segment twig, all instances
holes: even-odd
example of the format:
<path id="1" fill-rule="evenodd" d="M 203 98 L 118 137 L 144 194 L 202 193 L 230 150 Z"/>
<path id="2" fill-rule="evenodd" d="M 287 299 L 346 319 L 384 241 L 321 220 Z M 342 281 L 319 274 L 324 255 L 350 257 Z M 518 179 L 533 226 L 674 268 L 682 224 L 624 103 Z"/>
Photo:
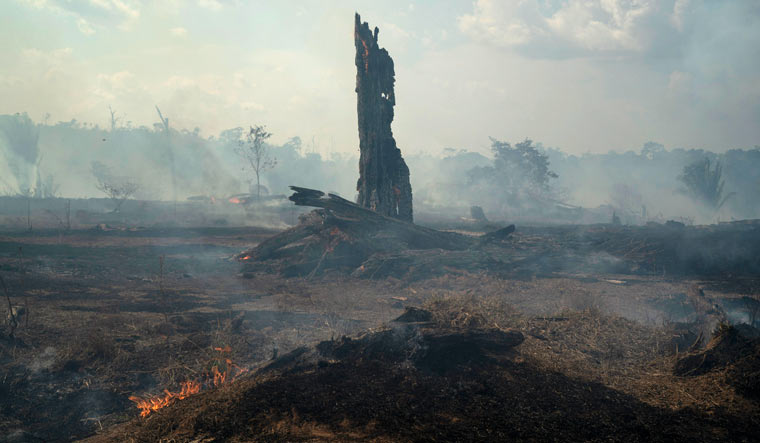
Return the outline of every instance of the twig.
<path id="1" fill-rule="evenodd" d="M 27 221 L 28 231 L 30 232 L 32 231 L 31 212 L 31 201 L 30 197 L 27 196 Z"/>
<path id="2" fill-rule="evenodd" d="M 321 266 L 323 262 L 324 258 L 325 258 L 329 251 L 330 250 L 326 248 L 324 252 L 318 261 L 314 269 L 307 275 L 306 280 L 309 280 L 314 277 Z"/>
<path id="3" fill-rule="evenodd" d="M 24 305 L 25 327 L 29 327 L 29 321 L 30 309 L 28 296 L 24 288 L 24 276 L 26 272 L 23 261 L 23 251 L 21 246 L 18 250 L 19 266 L 20 274 L 22 275 L 20 283 L 21 288 L 24 293 Z"/>
<path id="4" fill-rule="evenodd" d="M 9 312 L 9 316 L 11 320 L 11 330 L 9 334 L 10 337 L 13 337 L 14 332 L 18 324 L 16 317 L 14 313 L 8 289 L 4 280 L 0 274 L 0 283 L 1 283 L 7 300 Z"/>
<path id="5" fill-rule="evenodd" d="M 169 323 L 169 318 L 168 311 L 169 309 L 163 285 L 163 278 L 164 264 L 165 256 L 161 255 L 159 258 L 159 274 L 158 278 L 159 288 L 159 295 L 161 302 L 163 306 L 163 312 L 165 319 L 166 323 Z"/>

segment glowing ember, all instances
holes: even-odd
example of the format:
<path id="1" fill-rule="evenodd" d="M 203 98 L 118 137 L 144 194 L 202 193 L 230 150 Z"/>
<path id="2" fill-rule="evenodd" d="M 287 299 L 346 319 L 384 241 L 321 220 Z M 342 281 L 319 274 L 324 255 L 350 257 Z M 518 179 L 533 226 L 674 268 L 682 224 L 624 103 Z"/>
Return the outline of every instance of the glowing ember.
<path id="1" fill-rule="evenodd" d="M 365 65 L 365 71 L 368 71 L 369 57 L 369 50 L 367 45 L 365 41 L 364 40 L 360 40 L 364 48 L 364 55 L 363 57 Z"/>
<path id="2" fill-rule="evenodd" d="M 228 200 L 231 203 L 236 204 L 240 204 L 241 202 L 241 200 L 239 198 L 233 197 Z"/>
<path id="3" fill-rule="evenodd" d="M 334 252 L 335 248 L 342 242 L 352 242 L 351 237 L 347 234 L 339 229 L 338 227 L 334 227 L 329 233 L 330 239 L 326 247 L 326 253 L 330 253 Z"/>
<path id="4" fill-rule="evenodd" d="M 245 256 L 239 259 L 242 260 L 249 260 L 251 257 L 248 255 Z"/>
<path id="5" fill-rule="evenodd" d="M 356 39 L 357 37 L 362 44 L 364 49 L 363 58 L 365 66 L 365 71 L 368 71 L 369 57 L 369 49 L 367 43 L 357 35 L 359 34 L 355 32 L 354 35 Z"/>

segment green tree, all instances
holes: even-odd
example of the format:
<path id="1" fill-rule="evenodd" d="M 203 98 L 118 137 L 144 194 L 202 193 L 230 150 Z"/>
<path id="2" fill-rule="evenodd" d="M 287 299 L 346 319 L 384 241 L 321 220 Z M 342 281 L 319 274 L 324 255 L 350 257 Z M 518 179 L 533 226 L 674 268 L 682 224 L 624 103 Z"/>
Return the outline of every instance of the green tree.
<path id="1" fill-rule="evenodd" d="M 724 195 L 724 186 L 725 182 L 722 178 L 722 166 L 720 162 L 715 162 L 713 167 L 709 158 L 703 158 L 685 166 L 682 173 L 678 178 L 685 186 L 684 192 L 695 200 L 700 202 L 717 212 L 724 205 L 727 200 L 735 194 L 734 192 Z"/>
<path id="2" fill-rule="evenodd" d="M 272 134 L 266 131 L 264 126 L 251 126 L 249 131 L 246 135 L 246 140 L 240 142 L 236 148 L 236 152 L 246 164 L 243 169 L 249 169 L 255 174 L 256 182 L 257 200 L 260 199 L 260 192 L 261 188 L 260 181 L 261 173 L 276 166 L 276 159 L 270 155 L 266 141 Z"/>
<path id="3" fill-rule="evenodd" d="M 555 200 L 555 193 L 551 185 L 551 180 L 557 178 L 557 174 L 549 169 L 549 161 L 548 156 L 537 149 L 533 144 L 532 140 L 527 139 L 513 146 L 509 143 L 490 138 L 494 158 L 492 166 L 478 167 L 472 169 L 467 173 L 471 185 L 486 185 L 499 195 L 505 198 L 509 206 L 518 207 Z"/>

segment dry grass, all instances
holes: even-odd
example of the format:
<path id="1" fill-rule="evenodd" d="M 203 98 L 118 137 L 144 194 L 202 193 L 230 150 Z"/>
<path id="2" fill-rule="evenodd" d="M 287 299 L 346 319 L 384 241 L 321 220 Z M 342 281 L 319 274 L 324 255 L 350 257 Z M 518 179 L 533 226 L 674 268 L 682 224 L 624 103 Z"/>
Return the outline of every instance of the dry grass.
<path id="1" fill-rule="evenodd" d="M 499 328 L 513 328 L 522 326 L 524 319 L 520 312 L 505 301 L 503 297 L 492 295 L 478 295 L 471 293 L 463 295 L 437 292 L 433 294 L 423 302 L 423 307 L 433 313 L 433 322 L 442 327 L 461 329 L 494 327 Z"/>
<path id="2" fill-rule="evenodd" d="M 258 274 L 247 280 L 236 276 L 240 268 L 215 256 L 205 268 L 193 254 L 172 250 L 187 239 L 104 237 L 102 246 L 98 239 L 81 233 L 65 239 L 82 250 L 55 249 L 57 255 L 31 260 L 25 292 L 35 308 L 30 328 L 18 328 L 19 346 L 0 343 L 1 368 L 18 394 L 11 405 L 29 411 L 21 423 L 15 416 L 0 416 L 0 433 L 18 427 L 51 429 L 52 433 L 63 427 L 80 436 L 99 430 L 99 425 L 80 416 L 64 422 L 52 415 L 35 418 L 37 405 L 26 405 L 24 397 L 38 400 L 56 396 L 45 390 L 52 385 L 65 393 L 59 403 L 71 402 L 97 388 L 111 393 L 109 408 L 96 414 L 103 426 L 135 417 L 138 411 L 126 399 L 131 394 L 153 394 L 201 374 L 215 360 L 214 347 L 231 347 L 231 360 L 253 370 L 271 360 L 275 347 L 281 356 L 294 348 L 381 326 L 401 314 L 405 306 L 422 306 L 433 312 L 435 324 L 455 329 L 482 328 L 519 329 L 527 338 L 517 349 L 516 362 L 580 383 L 596 383 L 660 409 L 679 410 L 689 407 L 699 411 L 758 414 L 758 405 L 742 396 L 726 381 L 729 374 L 720 371 L 687 379 L 672 376 L 672 332 L 662 325 L 662 317 L 645 317 L 648 301 L 681 292 L 693 282 L 629 276 L 604 276 L 605 280 L 574 276 L 506 281 L 478 273 L 457 273 L 409 284 L 392 278 L 380 281 L 357 280 L 333 275 L 310 281 Z M 329 441 L 331 435 L 377 435 L 352 421 L 344 430 L 304 417 L 298 422 L 282 416 L 279 423 Z M 155 273 L 159 255 L 166 255 L 165 304 L 156 295 Z M 248 247 L 251 237 L 226 236 L 218 239 L 202 239 L 193 241 Z M 57 365 L 28 378 L 29 368 L 53 354 Z M 29 244 L 45 243 L 45 255 L 56 239 L 34 238 Z M 15 261 L 0 258 L 0 266 L 15 265 Z M 164 314 L 167 303 L 172 303 L 169 322 Z M 193 277 L 185 279 L 183 265 Z M 463 421 L 462 414 L 448 414 Z"/>

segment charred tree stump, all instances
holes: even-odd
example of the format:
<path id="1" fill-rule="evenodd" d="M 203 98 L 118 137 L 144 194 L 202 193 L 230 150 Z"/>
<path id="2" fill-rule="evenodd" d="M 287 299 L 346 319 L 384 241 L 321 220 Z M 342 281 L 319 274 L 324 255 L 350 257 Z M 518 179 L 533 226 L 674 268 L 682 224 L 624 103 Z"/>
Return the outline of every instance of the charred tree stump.
<path id="1" fill-rule="evenodd" d="M 358 204 L 384 215 L 411 222 L 413 218 L 412 203 L 412 192 L 409 177 L 409 170 L 397 147 L 391 131 L 391 125 L 394 115 L 395 96 L 394 91 L 395 74 L 393 61 L 386 50 L 378 46 L 378 27 L 372 33 L 367 22 L 362 23 L 359 14 L 355 14 L 355 37 L 356 52 L 355 62 L 357 70 L 356 88 L 357 96 L 358 126 L 360 142 L 360 176 L 357 184 Z"/>
<path id="2" fill-rule="evenodd" d="M 311 277 L 329 270 L 339 270 L 361 276 L 383 275 L 385 263 L 389 261 L 389 270 L 415 263 L 415 255 L 411 251 L 433 251 L 433 255 L 452 254 L 451 263 L 477 266 L 486 261 L 478 251 L 471 251 L 490 243 L 497 243 L 509 236 L 515 227 L 511 226 L 483 239 L 413 225 L 412 195 L 408 168 L 396 146 L 391 130 L 395 102 L 393 61 L 386 50 L 377 46 L 378 28 L 371 32 L 368 24 L 355 14 L 355 34 L 357 78 L 356 82 L 358 123 L 360 142 L 360 176 L 357 186 L 359 193 L 358 202 L 354 203 L 333 194 L 326 195 L 321 191 L 293 186 L 294 194 L 289 198 L 297 205 L 321 208 L 301 218 L 299 224 L 263 242 L 256 247 L 237 256 L 247 270 L 277 270 L 281 275 Z M 423 253 L 423 259 L 416 268 L 427 267 L 431 254 Z"/>

